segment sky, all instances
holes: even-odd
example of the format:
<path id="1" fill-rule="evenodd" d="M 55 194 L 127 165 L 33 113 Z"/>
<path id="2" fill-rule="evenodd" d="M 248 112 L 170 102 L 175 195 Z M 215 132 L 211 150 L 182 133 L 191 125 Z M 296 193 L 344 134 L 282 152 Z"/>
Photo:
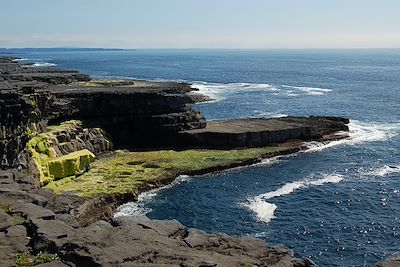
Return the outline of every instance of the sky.
<path id="1" fill-rule="evenodd" d="M 93 47 L 116 48 L 252 48 L 258 49 L 279 48 L 400 48 L 400 0 L 0 0 L 0 47 Z"/>

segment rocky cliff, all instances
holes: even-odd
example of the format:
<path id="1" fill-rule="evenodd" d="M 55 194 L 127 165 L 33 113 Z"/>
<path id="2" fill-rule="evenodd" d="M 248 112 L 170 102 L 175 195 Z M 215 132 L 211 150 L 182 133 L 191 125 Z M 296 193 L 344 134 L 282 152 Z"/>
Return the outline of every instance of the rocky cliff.
<path id="1" fill-rule="evenodd" d="M 81 120 L 86 128 L 100 128 L 106 131 L 111 138 L 115 147 L 138 148 L 163 146 L 171 143 L 168 137 L 171 133 L 191 129 L 202 128 L 206 125 L 203 116 L 188 105 L 193 101 L 186 93 L 193 90 L 188 84 L 170 83 L 155 83 L 143 81 L 122 81 L 110 80 L 90 81 L 90 77 L 78 72 L 61 70 L 54 67 L 33 67 L 29 64 L 22 64 L 10 58 L 0 58 L 0 152 L 1 168 L 18 167 L 22 163 L 21 158 L 27 142 L 30 136 L 42 132 L 48 124 L 56 123 L 72 119 Z"/>
<path id="2" fill-rule="evenodd" d="M 0 58 L 0 157 L 1 161 L 0 188 L 0 266 L 243 266 L 315 266 L 311 261 L 295 259 L 289 249 L 268 246 L 264 241 L 240 237 L 232 237 L 222 234 L 210 234 L 194 229 L 188 229 L 175 221 L 152 221 L 144 217 L 111 219 L 117 205 L 133 198 L 123 199 L 127 195 L 110 193 L 120 182 L 135 177 L 131 182 L 145 190 L 171 182 L 176 174 L 187 171 L 197 173 L 256 162 L 263 156 L 298 151 L 302 140 L 330 140 L 344 136 L 329 136 L 347 130 L 348 119 L 321 117 L 301 118 L 240 120 L 207 123 L 202 115 L 190 106 L 194 99 L 200 99 L 189 94 L 193 89 L 188 84 L 131 80 L 92 80 L 89 76 L 73 71 L 67 71 L 52 67 L 34 67 L 30 64 L 22 64 L 10 58 Z M 127 158 L 130 172 L 122 169 L 111 183 L 107 176 L 100 179 L 98 173 L 90 177 L 92 183 L 105 183 L 106 190 L 95 193 L 95 185 L 83 190 L 91 190 L 91 198 L 82 198 L 73 191 L 56 194 L 40 187 L 48 183 L 74 181 L 78 183 L 94 158 L 108 152 L 114 147 L 135 150 L 141 149 L 176 148 L 184 149 L 193 147 L 208 148 L 258 147 L 267 145 L 272 147 L 249 150 L 214 151 L 212 157 L 203 156 L 207 151 L 191 151 L 186 154 L 200 156 L 192 162 L 197 164 L 202 163 L 204 168 L 193 166 L 183 168 L 187 160 L 176 156 L 174 164 L 160 152 L 148 152 L 149 162 Z M 155 181 L 147 181 L 144 176 L 146 172 L 153 174 Z M 165 171 L 170 175 L 167 180 L 157 174 Z M 117 161 L 111 168 L 116 169 L 122 164 Z M 164 151 L 163 154 L 179 154 L 173 151 Z M 290 142 L 290 145 L 281 147 L 282 142 Z M 140 191 L 128 195 L 134 197 Z"/>

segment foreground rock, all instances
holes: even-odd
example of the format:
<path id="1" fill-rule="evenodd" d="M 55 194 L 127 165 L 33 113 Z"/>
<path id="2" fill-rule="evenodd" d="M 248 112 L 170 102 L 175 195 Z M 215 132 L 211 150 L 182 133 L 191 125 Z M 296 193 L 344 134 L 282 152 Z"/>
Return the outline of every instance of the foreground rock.
<path id="1" fill-rule="evenodd" d="M 210 234 L 194 229 L 187 230 L 178 221 L 152 221 L 141 218 L 128 217 L 115 219 L 110 224 L 103 221 L 98 222 L 89 226 L 74 237 L 73 241 L 66 243 L 62 248 L 61 259 L 78 264 L 83 263 L 88 266 L 179 266 L 306 266 L 303 261 L 293 259 L 293 254 L 288 249 L 268 247 L 264 241 L 242 237 L 234 238 L 221 234 Z M 104 242 L 107 238 L 108 242 Z"/>
<path id="2" fill-rule="evenodd" d="M 390 256 L 386 259 L 376 264 L 375 267 L 396 267 L 400 266 L 400 252 L 397 252 Z"/>
<path id="3" fill-rule="evenodd" d="M 16 171 L 0 189 L 0 266 L 15 266 L 22 260 L 28 264 L 50 261 L 36 266 L 195 266 L 314 266 L 310 261 L 306 260 L 295 259 L 292 252 L 285 248 L 268 246 L 264 241 L 245 237 L 232 237 L 222 234 L 214 233 L 210 234 L 196 229 L 187 229 L 176 221 L 164 221 L 150 220 L 145 217 L 121 217 L 98 221 L 85 227 L 80 227 L 75 217 L 75 210 L 82 205 L 83 201 L 77 197 L 66 195 L 57 196 L 48 191 L 41 189 L 36 189 L 31 185 L 25 183 Z M 10 176 L 9 171 L 2 171 L 1 177 Z"/>

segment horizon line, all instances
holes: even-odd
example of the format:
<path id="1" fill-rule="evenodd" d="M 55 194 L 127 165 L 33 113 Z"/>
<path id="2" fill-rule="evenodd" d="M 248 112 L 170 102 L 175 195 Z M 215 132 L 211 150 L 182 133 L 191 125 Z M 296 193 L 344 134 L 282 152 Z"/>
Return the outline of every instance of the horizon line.
<path id="1" fill-rule="evenodd" d="M 54 47 L 0 47 L 0 49 L 5 50 L 11 50 L 16 49 L 14 50 L 44 49 L 75 50 L 79 49 L 104 50 L 389 50 L 400 49 L 400 47 L 297 47 L 299 48 L 293 47 L 281 47 L 261 48 L 257 48 L 223 47 L 214 48 L 208 47 L 183 48 L 173 48 L 169 47 L 165 48 L 153 47 L 146 48 L 142 47 L 134 48 L 107 47 L 84 47 L 86 46 L 81 47 L 77 46 L 78 47 L 63 47 L 56 46 Z"/>

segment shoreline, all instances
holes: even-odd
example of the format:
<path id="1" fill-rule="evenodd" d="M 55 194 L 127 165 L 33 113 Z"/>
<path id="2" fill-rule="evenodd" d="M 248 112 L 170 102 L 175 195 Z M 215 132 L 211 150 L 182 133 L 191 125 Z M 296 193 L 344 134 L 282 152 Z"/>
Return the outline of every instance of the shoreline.
<path id="1" fill-rule="evenodd" d="M 1 176 L 0 225 L 1 246 L 6 248 L 0 255 L 0 264 L 17 265 L 17 261 L 24 262 L 29 266 L 36 262 L 50 262 L 51 266 L 119 266 L 124 263 L 135 264 L 187 264 L 191 266 L 223 264 L 230 263 L 234 266 L 252 265 L 315 266 L 308 259 L 295 259 L 291 250 L 284 248 L 270 247 L 264 241 L 243 237 L 231 237 L 221 234 L 210 234 L 194 229 L 187 229 L 176 221 L 160 221 L 139 217 L 112 218 L 118 203 L 137 198 L 138 193 L 172 183 L 180 174 L 198 175 L 253 164 L 274 156 L 292 154 L 300 151 L 307 140 L 329 142 L 345 136 L 334 136 L 337 132 L 347 129 L 348 120 L 334 117 L 290 117 L 278 119 L 254 119 L 225 122 L 212 122 L 208 128 L 204 117 L 189 105 L 195 101 L 186 94 L 194 90 L 189 84 L 117 80 L 107 81 L 92 80 L 89 76 L 78 72 L 61 70 L 55 67 L 25 68 L 25 64 L 1 57 L 0 63 L 1 115 L 2 123 L 6 126 L 0 143 L 3 156 Z M 130 174 L 123 167 L 115 178 L 133 181 L 137 188 L 126 193 L 111 194 L 110 190 L 119 185 L 114 183 L 104 189 L 110 194 L 98 194 L 86 199 L 74 194 L 56 194 L 41 187 L 45 183 L 51 184 L 75 175 L 78 180 L 86 175 L 94 155 L 100 155 L 121 147 L 132 148 L 139 144 L 152 151 L 142 155 L 150 156 L 150 162 L 127 161 L 127 166 L 134 169 Z M 155 179 L 149 182 L 125 178 L 136 173 L 154 173 Z M 182 158 L 187 152 L 202 164 L 195 168 L 190 163 L 185 170 Z M 84 122 L 61 124 L 71 119 L 78 119 Z M 157 180 L 157 176 L 165 170 L 170 174 Z M 163 146 L 177 151 L 158 151 Z M 107 185 L 106 181 L 100 179 L 99 186 Z M 153 158 L 155 153 L 161 153 L 161 158 Z M 154 144 L 154 138 L 158 138 L 159 143 Z M 221 150 L 211 150 L 212 146 Z M 249 133 L 248 127 L 254 128 Z"/>

